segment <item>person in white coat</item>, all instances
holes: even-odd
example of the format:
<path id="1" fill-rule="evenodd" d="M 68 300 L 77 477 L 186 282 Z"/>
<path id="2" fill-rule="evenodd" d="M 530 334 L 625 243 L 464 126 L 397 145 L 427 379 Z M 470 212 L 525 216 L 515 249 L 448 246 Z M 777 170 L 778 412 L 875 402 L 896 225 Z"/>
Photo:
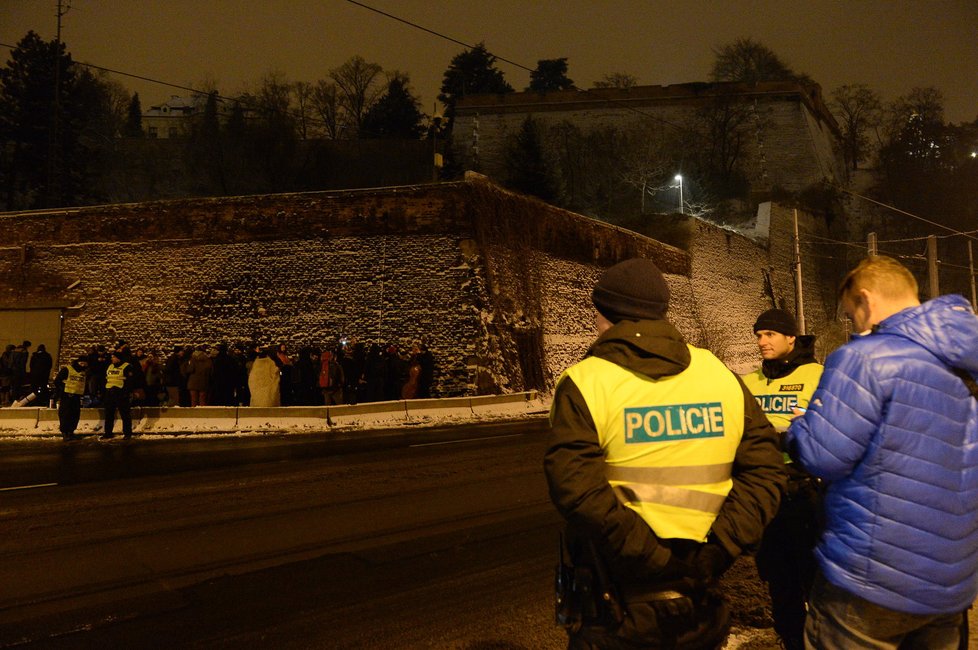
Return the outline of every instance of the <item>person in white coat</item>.
<path id="1" fill-rule="evenodd" d="M 248 385 L 251 396 L 250 406 L 263 407 L 275 407 L 280 406 L 280 372 L 278 366 L 270 356 L 276 352 L 271 348 L 266 348 L 254 361 L 248 377 Z"/>

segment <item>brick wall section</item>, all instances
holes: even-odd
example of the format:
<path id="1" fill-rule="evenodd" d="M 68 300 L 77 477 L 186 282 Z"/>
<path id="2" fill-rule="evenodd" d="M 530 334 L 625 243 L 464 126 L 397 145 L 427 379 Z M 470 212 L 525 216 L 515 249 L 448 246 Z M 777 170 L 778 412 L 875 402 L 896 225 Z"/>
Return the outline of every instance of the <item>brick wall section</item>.
<path id="1" fill-rule="evenodd" d="M 606 127 L 630 128 L 643 127 L 653 131 L 686 127 L 695 112 L 713 97 L 714 84 L 683 84 L 670 86 L 645 86 L 624 90 L 615 89 L 471 96 L 461 99 L 456 110 L 453 144 L 461 163 L 496 178 L 502 178 L 504 173 L 504 152 L 528 115 L 547 127 L 566 121 L 584 130 L 595 130 Z M 777 187 L 796 192 L 825 178 L 839 184 L 845 177 L 838 141 L 838 126 L 823 104 L 818 88 L 806 89 L 794 84 L 777 82 L 749 86 L 718 84 L 736 92 L 754 111 L 756 123 L 743 151 L 744 164 L 754 191 L 765 192 Z M 474 154 L 472 145 L 478 141 L 478 155 Z"/>
<path id="2" fill-rule="evenodd" d="M 251 341 L 288 343 L 293 350 L 304 345 L 322 345 L 341 335 L 385 342 L 427 341 L 437 359 L 436 394 L 477 394 L 552 387 L 559 372 L 582 356 L 594 335 L 590 291 L 602 269 L 630 256 L 649 256 L 663 269 L 672 290 L 671 317 L 693 343 L 728 351 L 734 363 L 754 359 L 749 328 L 757 312 L 766 306 L 771 276 L 778 299 L 793 305 L 793 288 L 786 263 L 785 210 L 772 210 L 770 240 L 760 242 L 696 221 L 688 252 L 513 193 L 475 176 L 463 182 L 369 190 L 176 201 L 88 208 L 62 212 L 0 214 L 6 241 L 0 249 L 0 309 L 35 306 L 81 306 L 65 310 L 62 354 L 120 339 L 165 350 L 176 344 Z"/>

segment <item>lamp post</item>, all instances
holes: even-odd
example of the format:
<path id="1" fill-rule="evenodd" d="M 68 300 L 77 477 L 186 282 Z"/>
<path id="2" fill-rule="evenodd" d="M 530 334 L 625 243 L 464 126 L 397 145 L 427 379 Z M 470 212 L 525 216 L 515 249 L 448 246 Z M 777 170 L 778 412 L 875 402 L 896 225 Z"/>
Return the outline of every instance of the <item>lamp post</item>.
<path id="1" fill-rule="evenodd" d="M 679 196 L 679 200 L 680 214 L 684 214 L 683 193 L 683 180 L 682 175 L 678 174 L 675 176 L 675 180 L 678 182 Z"/>

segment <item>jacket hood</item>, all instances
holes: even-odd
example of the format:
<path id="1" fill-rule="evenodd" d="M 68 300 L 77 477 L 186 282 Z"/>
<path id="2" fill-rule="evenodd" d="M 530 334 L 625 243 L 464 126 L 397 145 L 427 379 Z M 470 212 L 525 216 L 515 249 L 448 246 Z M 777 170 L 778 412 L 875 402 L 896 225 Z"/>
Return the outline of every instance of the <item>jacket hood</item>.
<path id="1" fill-rule="evenodd" d="M 960 295 L 944 295 L 928 301 L 916 307 L 906 309 L 891 316 L 880 323 L 876 332 L 904 337 L 920 345 L 950 366 L 967 370 L 973 374 L 978 372 L 978 319 L 972 310 L 969 302 Z"/>
<path id="2" fill-rule="evenodd" d="M 690 361 L 690 354 L 685 341 L 677 329 L 666 320 L 622 320 L 604 333 L 594 342 L 588 352 L 588 356 L 596 356 L 653 379 L 677 374 L 688 368 Z"/>
<path id="3" fill-rule="evenodd" d="M 777 379 L 789 375 L 800 366 L 812 363 L 817 363 L 814 353 L 815 335 L 797 335 L 795 341 L 794 349 L 784 359 L 771 359 L 762 361 L 762 374 L 769 379 Z"/>

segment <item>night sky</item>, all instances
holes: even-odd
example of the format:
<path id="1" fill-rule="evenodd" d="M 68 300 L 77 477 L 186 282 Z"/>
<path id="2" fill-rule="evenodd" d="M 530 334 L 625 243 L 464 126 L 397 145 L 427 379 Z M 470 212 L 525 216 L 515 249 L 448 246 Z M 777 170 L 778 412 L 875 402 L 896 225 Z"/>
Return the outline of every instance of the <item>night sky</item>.
<path id="1" fill-rule="evenodd" d="M 795 72 L 805 72 L 822 85 L 826 99 L 833 88 L 846 83 L 867 83 L 889 101 L 917 86 L 935 86 L 945 94 L 948 122 L 978 120 L 978 0 L 727 0 L 723 1 L 625 0 L 364 0 L 367 4 L 468 44 L 483 41 L 493 54 L 533 69 L 541 58 L 569 57 L 569 75 L 579 87 L 589 87 L 606 73 L 623 72 L 636 76 L 641 84 L 662 85 L 706 80 L 714 57 L 713 48 L 745 36 L 771 47 Z M 291 82 L 325 79 L 329 70 L 357 54 L 390 70 L 407 71 L 425 112 L 430 114 L 446 67 L 464 47 L 342 0 L 74 0 L 62 23 L 62 37 L 76 60 L 195 89 L 214 84 L 224 96 L 256 88 L 264 74 L 278 72 Z M 31 28 L 47 40 L 55 37 L 57 0 L 0 0 L 0 42 L 14 46 Z M 128 89 L 139 92 L 143 108 L 185 91 L 125 77 L 117 77 Z M 518 91 L 530 81 L 527 70 L 500 62 L 507 79 Z"/>

